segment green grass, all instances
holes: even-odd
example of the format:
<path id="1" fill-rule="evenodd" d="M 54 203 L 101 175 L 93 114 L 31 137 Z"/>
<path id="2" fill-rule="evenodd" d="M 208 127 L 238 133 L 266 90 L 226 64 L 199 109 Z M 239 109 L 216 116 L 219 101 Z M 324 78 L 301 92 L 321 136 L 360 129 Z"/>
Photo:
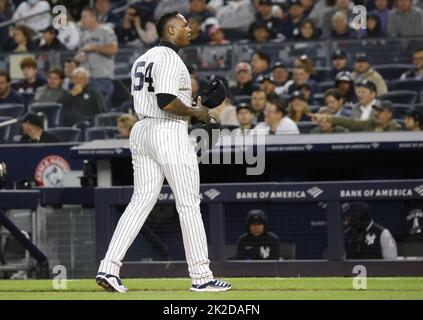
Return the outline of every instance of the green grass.
<path id="1" fill-rule="evenodd" d="M 352 278 L 234 278 L 226 279 L 232 282 L 233 289 L 229 292 L 219 293 L 196 293 L 188 291 L 190 284 L 190 279 L 124 279 L 124 283 L 131 291 L 127 294 L 109 293 L 97 286 L 94 280 L 71 280 L 67 282 L 67 290 L 54 291 L 51 280 L 0 280 L 0 300 L 18 299 L 31 300 L 60 300 L 64 299 L 93 300 L 137 299 L 154 300 L 222 300 L 229 299 L 238 300 L 249 299 L 254 300 L 307 299 L 380 299 L 384 300 L 403 299 L 423 299 L 423 278 L 411 278 L 367 278 L 367 290 L 355 290 L 352 285 Z"/>

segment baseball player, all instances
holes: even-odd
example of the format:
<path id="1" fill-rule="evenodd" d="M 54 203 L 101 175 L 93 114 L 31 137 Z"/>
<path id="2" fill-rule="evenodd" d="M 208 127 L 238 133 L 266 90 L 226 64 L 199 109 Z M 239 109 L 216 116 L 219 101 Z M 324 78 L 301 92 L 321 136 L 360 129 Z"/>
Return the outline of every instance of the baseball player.
<path id="1" fill-rule="evenodd" d="M 132 93 L 134 100 L 134 107 L 140 120 L 136 123 L 131 132 L 129 141 L 134 171 L 134 192 L 130 202 L 120 219 L 114 233 L 105 256 L 100 264 L 96 280 L 97 284 L 109 291 L 126 292 L 128 291 L 119 278 L 119 273 L 125 254 L 136 237 L 156 202 L 165 177 L 174 193 L 182 231 L 183 241 L 189 273 L 192 280 L 191 291 L 228 291 L 231 287 L 230 283 L 214 279 L 209 264 L 206 236 L 200 210 L 200 183 L 198 165 L 195 151 L 188 134 L 188 119 L 193 117 L 203 122 L 210 122 L 211 111 L 201 103 L 201 97 L 196 100 L 194 108 L 191 96 L 191 82 L 189 72 L 178 54 L 178 49 L 190 45 L 191 29 L 185 17 L 177 12 L 172 12 L 163 15 L 158 21 L 156 27 L 161 41 L 159 45 L 149 50 L 135 61 L 131 71 L 132 85 Z"/>

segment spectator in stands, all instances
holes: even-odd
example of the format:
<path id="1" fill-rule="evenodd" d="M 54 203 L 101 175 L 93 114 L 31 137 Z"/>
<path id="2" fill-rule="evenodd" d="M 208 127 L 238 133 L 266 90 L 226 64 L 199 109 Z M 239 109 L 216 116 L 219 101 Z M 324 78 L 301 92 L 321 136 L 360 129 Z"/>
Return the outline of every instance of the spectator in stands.
<path id="1" fill-rule="evenodd" d="M 202 27 L 206 27 L 207 22 L 206 22 L 208 18 L 212 17 L 214 15 L 208 8 L 206 4 L 206 0 L 189 0 L 188 12 L 188 16 L 195 15 L 199 15 L 201 18 L 203 24 L 204 21 L 205 25 Z"/>
<path id="2" fill-rule="evenodd" d="M 329 120 L 325 118 L 324 118 L 319 122 L 319 126 L 318 126 L 314 128 L 310 131 L 310 134 L 321 134 L 338 133 L 342 133 L 349 132 L 349 130 L 341 126 L 334 126 L 332 122 Z M 323 109 L 319 111 L 319 114 L 331 114 L 331 112 L 327 109 Z"/>
<path id="3" fill-rule="evenodd" d="M 253 82 L 252 68 L 250 64 L 246 62 L 239 62 L 236 67 L 236 77 L 237 85 L 233 92 L 234 95 L 251 95 L 253 91 L 254 87 Z"/>
<path id="4" fill-rule="evenodd" d="M 130 134 L 133 127 L 138 120 L 137 119 L 137 118 L 130 114 L 121 114 L 117 119 L 117 128 L 119 133 L 118 136 L 121 139 L 129 139 Z"/>
<path id="5" fill-rule="evenodd" d="M 331 27 L 333 19 L 333 16 L 339 12 L 344 14 L 347 18 L 347 25 L 349 25 L 352 21 L 354 17 L 353 10 L 354 5 L 353 1 L 349 0 L 336 0 L 334 8 L 328 11 L 323 15 L 322 24 L 322 35 L 325 39 L 331 35 Z"/>
<path id="6" fill-rule="evenodd" d="M 255 19 L 254 15 L 255 13 L 253 6 L 250 0 L 234 0 L 229 2 L 217 10 L 216 15 L 220 27 L 224 29 L 234 29 L 247 32 L 248 28 Z"/>
<path id="7" fill-rule="evenodd" d="M 37 88 L 34 98 L 34 102 L 54 102 L 54 103 L 58 102 L 65 92 L 62 87 L 64 78 L 64 74 L 63 71 L 57 68 L 49 69 L 47 80 L 47 84 L 41 87 Z"/>
<path id="8" fill-rule="evenodd" d="M 355 59 L 354 70 L 351 75 L 352 78 L 355 83 L 360 82 L 366 80 L 370 81 L 374 83 L 377 89 L 377 96 L 383 95 L 383 94 L 387 93 L 387 86 L 383 78 L 380 73 L 373 69 L 373 68 L 366 53 L 362 52 L 356 54 Z"/>
<path id="9" fill-rule="evenodd" d="M 375 223 L 371 216 L 369 207 L 367 203 L 358 202 L 354 202 L 349 204 L 346 214 L 346 222 L 347 228 L 344 233 L 345 249 L 345 259 L 378 259 L 393 260 L 398 257 L 396 242 L 389 230 L 382 226 Z"/>
<path id="10" fill-rule="evenodd" d="M 35 51 L 36 47 L 33 41 L 33 31 L 25 25 L 18 25 L 12 29 L 12 36 L 13 42 L 9 42 L 6 46 L 5 50 L 10 51 L 18 52 L 22 52 Z"/>
<path id="11" fill-rule="evenodd" d="M 43 86 L 47 83 L 46 79 L 41 75 L 38 69 L 36 60 L 32 57 L 28 57 L 21 60 L 20 65 L 23 75 L 23 79 L 19 81 L 16 88 L 21 93 L 35 93 L 36 89 Z"/>
<path id="12" fill-rule="evenodd" d="M 331 38 L 340 39 L 345 39 L 352 38 L 356 36 L 355 31 L 349 26 L 348 17 L 344 12 L 340 11 L 338 11 L 332 16 L 331 23 L 331 30 L 330 34 Z"/>
<path id="13" fill-rule="evenodd" d="M 300 25 L 303 19 L 305 19 L 304 13 L 304 9 L 300 1 L 301 0 L 290 0 L 289 3 L 288 14 L 284 18 L 281 25 L 281 33 L 288 39 L 292 39 L 299 35 L 300 31 L 299 30 Z"/>
<path id="14" fill-rule="evenodd" d="M 305 83 L 299 86 L 299 91 L 302 93 L 308 104 L 314 104 L 314 97 L 313 93 L 312 88 L 309 83 Z"/>
<path id="15" fill-rule="evenodd" d="M 208 44 L 213 46 L 216 45 L 226 45 L 230 43 L 229 41 L 225 39 L 225 35 L 223 29 L 218 26 L 212 26 L 208 29 L 208 33 L 211 40 Z"/>
<path id="16" fill-rule="evenodd" d="M 89 71 L 82 67 L 79 67 L 74 70 L 72 79 L 73 83 L 73 86 L 71 90 L 63 95 L 59 102 L 63 104 L 63 121 L 65 126 L 71 126 L 80 121 L 87 120 L 91 120 L 94 115 L 105 112 L 105 104 L 103 96 L 96 90 L 89 86 L 89 78 L 90 76 Z"/>
<path id="17" fill-rule="evenodd" d="M 389 5 L 390 0 L 375 0 L 374 2 L 375 6 L 375 10 L 370 13 L 377 15 L 379 17 L 381 29 L 381 32 L 385 34 L 388 32 L 388 26 L 390 11 L 390 3 Z"/>
<path id="18" fill-rule="evenodd" d="M 261 51 L 256 51 L 253 55 L 250 63 L 252 67 L 254 81 L 256 80 L 258 76 L 263 75 L 270 72 L 270 56 L 265 53 Z"/>
<path id="19" fill-rule="evenodd" d="M 294 91 L 291 96 L 288 107 L 288 115 L 294 122 L 298 124 L 300 122 L 305 121 L 309 121 L 311 120 L 309 116 L 307 115 L 311 112 L 310 111 L 306 98 L 301 91 Z"/>
<path id="20" fill-rule="evenodd" d="M 354 81 L 352 80 L 351 73 L 347 71 L 341 71 L 336 75 L 335 80 L 335 88 L 336 88 L 340 91 L 343 96 L 345 100 L 345 104 L 351 106 L 357 102 L 357 98 L 355 92 Z"/>
<path id="21" fill-rule="evenodd" d="M 188 19 L 189 24 L 191 28 L 191 38 L 190 43 L 193 45 L 200 45 L 205 44 L 210 41 L 208 34 L 201 30 L 202 17 L 199 15 L 191 15 Z"/>
<path id="22" fill-rule="evenodd" d="M 251 104 L 253 115 L 254 113 L 253 123 L 256 124 L 260 122 L 264 121 L 264 110 L 268 102 L 266 97 L 266 93 L 260 88 L 255 88 L 252 94 L 251 100 Z"/>
<path id="23" fill-rule="evenodd" d="M 328 80 L 334 80 L 338 73 L 346 71 L 350 71 L 349 68 L 348 63 L 347 54 L 344 50 L 340 49 L 338 49 L 333 52 L 331 57 L 332 59 L 332 69 L 328 72 L 327 76 Z"/>
<path id="24" fill-rule="evenodd" d="M 280 96 L 288 93 L 288 90 L 289 86 L 294 82 L 291 80 L 289 80 L 289 73 L 288 69 L 283 63 L 281 60 L 276 60 L 272 68 L 272 73 L 276 86 L 275 92 Z"/>
<path id="25" fill-rule="evenodd" d="M 368 38 L 381 37 L 385 36 L 385 33 L 383 32 L 381 22 L 379 16 L 373 13 L 371 13 L 367 15 L 367 28 L 365 31 L 365 36 Z"/>
<path id="26" fill-rule="evenodd" d="M 397 0 L 397 8 L 391 11 L 389 18 L 388 27 L 388 34 L 392 36 L 416 36 L 423 35 L 423 11 L 419 8 L 413 6 L 413 0 Z"/>
<path id="27" fill-rule="evenodd" d="M 260 84 L 260 88 L 266 93 L 266 96 L 267 100 L 275 99 L 279 98 L 275 91 L 276 87 L 276 86 L 272 73 L 264 75 L 258 77 L 258 83 Z"/>
<path id="28" fill-rule="evenodd" d="M 325 111 L 326 113 L 326 111 L 335 116 L 343 116 L 350 117 L 351 115 L 351 111 L 344 106 L 345 102 L 345 99 L 341 92 L 337 89 L 329 89 L 324 93 L 325 106 L 318 111 L 322 113 Z"/>
<path id="29" fill-rule="evenodd" d="M 234 135 L 244 135 L 249 134 L 252 129 L 254 129 L 255 125 L 253 123 L 253 119 L 254 115 L 253 113 L 250 105 L 246 103 L 241 103 L 237 106 L 236 110 L 236 114 L 237 120 L 239 124 L 239 128 L 233 130 L 232 133 Z"/>
<path id="30" fill-rule="evenodd" d="M 402 74 L 400 78 L 401 80 L 412 79 L 419 80 L 423 80 L 423 46 L 422 48 L 418 48 L 414 51 L 413 56 L 413 63 L 414 67 L 410 70 Z"/>
<path id="31" fill-rule="evenodd" d="M 423 129 L 423 113 L 418 110 L 414 109 L 409 111 L 406 115 L 404 119 L 404 129 L 408 131 L 422 131 Z"/>
<path id="32" fill-rule="evenodd" d="M 236 258 L 241 260 L 278 260 L 280 256 L 280 241 L 277 235 L 267 230 L 267 221 L 264 212 L 261 210 L 250 210 L 247 215 L 247 233 L 241 235 L 237 243 L 237 247 Z"/>
<path id="33" fill-rule="evenodd" d="M 3 104 L 11 104 L 9 103 L 23 104 L 23 100 L 20 94 L 16 91 L 12 89 L 11 84 L 11 78 L 8 72 L 1 70 L 0 71 L 0 105 Z"/>
<path id="34" fill-rule="evenodd" d="M 26 20 L 23 20 L 22 23 L 31 29 L 35 31 L 39 31 L 44 29 L 48 27 L 51 23 L 51 10 L 50 5 L 48 1 L 42 0 L 28 0 L 20 3 L 13 15 L 13 20 L 35 15 L 39 13 L 46 12 L 45 14 L 39 15 Z"/>
<path id="35" fill-rule="evenodd" d="M 317 1 L 315 0 L 301 0 L 301 4 L 304 9 L 304 15 L 307 16 L 311 13 Z"/>
<path id="36" fill-rule="evenodd" d="M 259 0 L 257 6 L 256 21 L 250 25 L 250 31 L 255 23 L 260 23 L 258 24 L 266 27 L 270 34 L 270 39 L 274 39 L 281 36 L 280 32 L 281 26 L 281 19 L 273 16 L 272 8 L 273 4 L 272 0 Z"/>
<path id="37" fill-rule="evenodd" d="M 299 66 L 301 67 L 295 67 L 293 71 L 293 83 L 289 86 L 288 91 L 289 94 L 294 93 L 292 92 L 300 90 L 300 86 L 306 83 L 308 83 L 312 89 L 313 93 L 313 94 L 319 91 L 316 83 L 315 81 L 311 79 L 311 75 L 309 71 L 305 68 L 307 67 Z"/>
<path id="38" fill-rule="evenodd" d="M 289 117 L 286 109 L 282 100 L 278 99 L 267 102 L 264 112 L 265 117 L 263 122 L 258 123 L 252 132 L 255 134 L 271 134 L 269 135 L 278 134 L 300 134 L 299 130 L 295 122 Z"/>
<path id="39" fill-rule="evenodd" d="M 251 23 L 249 30 L 249 36 L 250 40 L 259 43 L 265 43 L 271 40 L 271 33 L 269 28 L 268 28 L 266 23 L 262 22 L 256 22 L 258 21 Z"/>
<path id="40" fill-rule="evenodd" d="M 51 50 L 58 51 L 65 51 L 66 47 L 59 41 L 58 36 L 58 32 L 54 27 L 50 26 L 45 29 L 41 30 L 42 35 L 42 39 L 40 42 L 39 49 L 42 51 L 47 51 Z"/>
<path id="41" fill-rule="evenodd" d="M 310 114 L 313 121 L 319 122 L 323 119 L 330 121 L 332 121 L 333 125 L 337 125 L 342 126 L 346 128 L 351 131 L 357 132 L 377 132 L 396 131 L 401 130 L 401 126 L 393 119 L 394 115 L 394 107 L 390 101 L 383 101 L 378 104 L 373 106 L 374 110 L 373 116 L 368 120 L 363 120 L 355 119 L 347 117 L 337 117 L 332 115 L 324 114 Z"/>
<path id="42" fill-rule="evenodd" d="M 11 9 L 10 8 L 10 4 L 8 0 L 0 0 L 0 24 L 11 19 L 13 13 Z M 8 31 L 8 27 L 0 27 L 0 50 L 6 50 L 5 44 L 6 45 L 10 40 L 10 39 Z"/>
<path id="43" fill-rule="evenodd" d="M 161 16 L 167 12 L 175 11 L 179 11 L 181 14 L 186 15 L 188 11 L 189 0 L 161 0 L 159 1 L 155 1 L 156 5 L 155 9 L 154 10 L 154 20 L 158 20 Z"/>
<path id="44" fill-rule="evenodd" d="M 58 32 L 58 36 L 57 37 L 59 40 L 68 50 L 72 50 L 72 51 L 77 49 L 80 43 L 80 35 L 81 31 L 77 25 L 74 21 L 69 11 L 68 11 L 66 16 L 62 18 L 64 21 L 65 27 L 59 30 Z"/>
<path id="45" fill-rule="evenodd" d="M 120 19 L 118 15 L 112 12 L 112 10 L 111 5 L 109 0 L 96 0 L 95 3 L 95 9 L 99 23 L 105 23 L 109 24 L 113 28 L 119 25 L 120 23 Z"/>
<path id="46" fill-rule="evenodd" d="M 90 71 L 91 77 L 91 84 L 93 88 L 102 93 L 108 105 L 114 90 L 113 82 L 115 65 L 114 58 L 118 50 L 117 38 L 114 31 L 100 24 L 96 16 L 96 11 L 92 8 L 87 7 L 83 9 L 81 16 L 81 23 L 84 29 L 81 38 L 81 46 L 79 51 L 75 58 L 86 69 Z"/>
<path id="47" fill-rule="evenodd" d="M 377 91 L 375 84 L 371 81 L 364 80 L 360 82 L 356 83 L 355 88 L 356 94 L 358 98 L 358 102 L 353 106 L 352 111 L 351 117 L 354 119 L 363 120 L 369 120 L 373 115 L 374 111 L 373 106 L 377 103 L 376 96 L 377 96 L 376 89 Z"/>
<path id="48" fill-rule="evenodd" d="M 319 32 L 315 25 L 313 20 L 309 19 L 305 19 L 300 22 L 299 29 L 299 33 L 294 37 L 298 40 L 315 40 L 319 38 Z"/>
<path id="49" fill-rule="evenodd" d="M 13 14 L 13 10 L 12 10 L 10 1 L 8 0 L 0 0 L 0 17 L 3 17 L 5 21 L 8 20 L 12 19 Z"/>
<path id="50" fill-rule="evenodd" d="M 72 85 L 72 79 L 73 71 L 80 65 L 78 61 L 74 59 L 70 58 L 68 59 L 66 59 L 64 63 L 64 70 L 65 78 L 63 82 L 63 89 L 68 91 L 71 89 Z"/>
<path id="51" fill-rule="evenodd" d="M 44 117 L 41 115 L 32 113 L 28 113 L 23 119 L 21 123 L 23 134 L 21 138 L 20 143 L 55 143 L 60 142 L 60 139 L 56 136 L 44 130 Z"/>
<path id="52" fill-rule="evenodd" d="M 323 20 L 326 14 L 326 13 L 330 12 L 333 8 L 335 3 L 335 0 L 320 0 L 315 4 L 311 12 L 309 13 L 308 18 L 312 19 L 315 23 L 317 28 L 322 29 L 323 24 Z"/>
<path id="53" fill-rule="evenodd" d="M 309 74 L 312 79 L 315 73 L 315 64 L 314 62 L 308 55 L 304 54 L 302 55 L 295 57 L 293 64 L 294 68 L 300 67 L 304 67 Z"/>

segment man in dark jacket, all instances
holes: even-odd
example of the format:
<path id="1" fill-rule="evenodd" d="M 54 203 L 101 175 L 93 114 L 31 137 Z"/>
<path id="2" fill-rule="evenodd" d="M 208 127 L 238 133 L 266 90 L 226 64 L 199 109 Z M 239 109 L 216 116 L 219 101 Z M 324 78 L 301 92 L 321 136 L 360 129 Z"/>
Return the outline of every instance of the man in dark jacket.
<path id="1" fill-rule="evenodd" d="M 44 116 L 32 113 L 28 113 L 22 120 L 21 122 L 23 134 L 20 143 L 55 143 L 60 142 L 60 139 L 56 136 L 52 134 L 45 131 L 44 128 Z"/>
<path id="2" fill-rule="evenodd" d="M 389 230 L 382 226 L 375 223 L 370 214 L 368 203 L 354 202 L 349 205 L 347 212 L 347 228 L 344 234 L 346 259 L 397 259 L 397 248 L 395 240 Z"/>
<path id="3" fill-rule="evenodd" d="M 266 230 L 267 223 L 265 215 L 262 210 L 250 210 L 247 215 L 247 232 L 240 237 L 237 244 L 237 259 L 248 260 L 274 260 L 279 259 L 280 253 L 280 242 L 278 237 L 273 233 Z"/>

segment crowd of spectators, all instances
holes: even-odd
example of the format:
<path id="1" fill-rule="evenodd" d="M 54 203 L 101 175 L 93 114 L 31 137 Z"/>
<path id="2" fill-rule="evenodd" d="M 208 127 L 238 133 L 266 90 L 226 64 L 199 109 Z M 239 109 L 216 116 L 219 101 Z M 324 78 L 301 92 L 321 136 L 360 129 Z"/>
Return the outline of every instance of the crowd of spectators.
<path id="1" fill-rule="evenodd" d="M 93 7 L 82 7 L 67 11 L 64 21 L 66 28 L 58 30 L 52 27 L 51 7 L 57 2 L 42 0 L 0 0 L 0 23 L 13 19 L 20 19 L 38 13 L 42 14 L 5 27 L 0 27 L 0 47 L 2 52 L 15 53 L 73 50 L 74 56 L 66 60 L 61 68 L 52 68 L 43 74 L 38 67 L 38 61 L 30 56 L 19 61 L 23 79 L 13 83 L 9 72 L 0 71 L 0 103 L 23 103 L 23 94 L 33 94 L 32 102 L 63 104 L 63 125 L 72 126 L 81 121 L 90 120 L 97 114 L 113 110 L 112 100 L 114 85 L 115 57 L 121 47 L 132 46 L 148 48 L 157 44 L 158 38 L 154 22 L 165 11 L 178 10 L 187 17 L 192 29 L 192 44 L 214 46 L 225 45 L 241 39 L 262 43 L 289 40 L 347 39 L 383 37 L 423 36 L 423 1 L 403 0 L 367 0 L 362 1 L 340 0 L 290 0 L 284 1 L 260 0 L 177 0 L 152 0 L 130 1 L 123 11 L 114 11 L 115 2 L 111 0 L 96 0 Z M 421 111 L 412 109 L 398 117 L 394 104 L 382 99 L 388 91 L 387 80 L 373 67 L 371 59 L 364 51 L 352 56 L 340 48 L 331 54 L 332 67 L 323 77 L 317 75 L 314 58 L 306 55 L 297 56 L 292 64 L 282 60 L 274 60 L 265 52 L 259 49 L 252 53 L 250 59 L 234 64 L 235 83 L 226 81 L 231 96 L 220 106 L 222 125 L 237 129 L 235 134 L 264 132 L 268 134 L 299 134 L 303 123 L 313 121 L 318 122 L 311 133 L 366 131 L 421 130 L 423 125 Z M 415 49 L 412 59 L 413 67 L 398 78 L 423 80 L 423 49 Z M 367 9 L 367 29 L 360 29 L 355 20 L 354 5 L 364 5 Z M 193 98 L 197 96 L 206 79 L 199 77 L 194 67 L 186 61 L 192 78 Z M 322 82 L 334 82 L 330 87 L 322 87 Z"/>

